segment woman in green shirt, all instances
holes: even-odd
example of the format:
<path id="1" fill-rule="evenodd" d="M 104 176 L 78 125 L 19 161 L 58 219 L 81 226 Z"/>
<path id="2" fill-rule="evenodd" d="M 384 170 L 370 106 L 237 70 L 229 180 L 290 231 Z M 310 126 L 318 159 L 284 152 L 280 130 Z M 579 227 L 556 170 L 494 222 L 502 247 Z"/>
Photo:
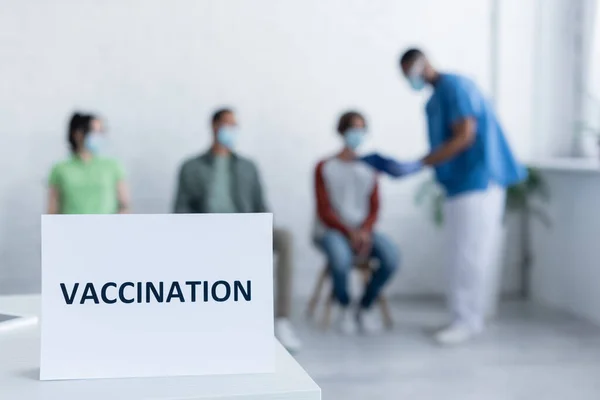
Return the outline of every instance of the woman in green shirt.
<path id="1" fill-rule="evenodd" d="M 52 169 L 49 180 L 48 214 L 103 214 L 128 213 L 129 199 L 128 188 L 124 180 L 124 175 L 122 167 L 117 161 L 99 156 L 102 149 L 105 138 L 102 121 L 94 115 L 74 113 L 70 121 L 68 131 L 68 140 L 72 153 L 70 158 L 55 165 Z"/>

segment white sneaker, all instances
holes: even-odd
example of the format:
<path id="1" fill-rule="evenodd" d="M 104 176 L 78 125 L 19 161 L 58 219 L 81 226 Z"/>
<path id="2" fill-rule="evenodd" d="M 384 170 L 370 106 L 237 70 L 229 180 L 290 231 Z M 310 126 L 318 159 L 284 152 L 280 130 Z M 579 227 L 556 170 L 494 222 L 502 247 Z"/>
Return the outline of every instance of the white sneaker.
<path id="1" fill-rule="evenodd" d="M 357 321 L 362 333 L 371 335 L 381 333 L 383 330 L 383 326 L 382 322 L 381 317 L 373 307 L 367 309 L 361 308 L 357 309 L 356 317 Z"/>
<path id="2" fill-rule="evenodd" d="M 292 326 L 290 322 L 287 318 L 278 318 L 275 322 L 275 334 L 278 339 L 283 346 L 290 352 L 294 353 L 300 350 L 302 346 L 301 342 L 295 333 Z"/>
<path id="3" fill-rule="evenodd" d="M 355 317 L 350 307 L 340 308 L 340 312 L 338 322 L 338 328 L 342 334 L 347 335 L 352 335 L 356 333 L 357 329 Z"/>
<path id="4" fill-rule="evenodd" d="M 434 337 L 437 342 L 442 345 L 457 345 L 468 341 L 472 339 L 476 336 L 481 333 L 481 330 L 474 329 L 466 324 L 462 323 L 454 323 L 449 327 L 437 333 Z"/>

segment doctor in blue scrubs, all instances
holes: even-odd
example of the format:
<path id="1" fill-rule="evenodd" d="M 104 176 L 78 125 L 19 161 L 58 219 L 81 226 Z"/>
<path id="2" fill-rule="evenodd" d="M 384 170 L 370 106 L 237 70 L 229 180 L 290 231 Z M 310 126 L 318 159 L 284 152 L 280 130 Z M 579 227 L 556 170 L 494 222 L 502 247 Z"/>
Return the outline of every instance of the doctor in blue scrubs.
<path id="1" fill-rule="evenodd" d="M 431 152 L 421 160 L 409 162 L 401 162 L 376 154 L 366 156 L 363 160 L 375 168 L 396 177 L 413 174 L 425 167 L 433 167 L 437 181 L 445 189 L 446 199 L 444 213 L 449 235 L 446 252 L 446 259 L 449 270 L 449 305 L 452 319 L 448 326 L 436 333 L 435 338 L 440 344 L 457 344 L 468 340 L 483 332 L 492 274 L 501 239 L 502 221 L 504 212 L 506 188 L 524 179 L 527 171 L 515 159 L 505 138 L 503 130 L 491 105 L 474 82 L 463 76 L 438 72 L 432 66 L 423 52 L 418 49 L 410 49 L 403 54 L 399 65 L 411 88 L 418 92 L 429 86 L 434 90 L 426 106 L 429 139 Z"/>

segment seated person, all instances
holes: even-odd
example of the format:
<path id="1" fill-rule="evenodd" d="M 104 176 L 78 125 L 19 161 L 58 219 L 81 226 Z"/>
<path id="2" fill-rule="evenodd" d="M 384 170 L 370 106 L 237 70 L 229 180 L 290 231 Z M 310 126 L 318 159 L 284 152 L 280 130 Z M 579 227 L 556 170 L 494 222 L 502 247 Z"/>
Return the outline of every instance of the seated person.
<path id="1" fill-rule="evenodd" d="M 367 333 L 380 329 L 379 315 L 373 315 L 372 306 L 398 266 L 399 256 L 396 246 L 384 235 L 373 230 L 378 217 L 379 205 L 378 182 L 376 172 L 357 158 L 356 151 L 366 136 L 366 120 L 361 114 L 352 111 L 341 115 L 338 126 L 338 131 L 343 141 L 343 147 L 337 155 L 320 162 L 316 167 L 315 184 L 318 220 L 315 235 L 316 242 L 326 255 L 332 278 L 335 297 L 343 309 L 340 318 L 340 328 L 343 333 L 351 334 L 355 332 L 358 326 Z M 361 298 L 355 313 L 350 310 L 351 301 L 348 291 L 348 277 L 356 260 L 366 260 L 371 258 L 378 259 L 379 265 Z"/>
<path id="2" fill-rule="evenodd" d="M 214 113 L 212 120 L 213 142 L 211 148 L 205 153 L 185 161 L 180 169 L 178 186 L 174 208 L 175 213 L 256 213 L 267 212 L 260 176 L 257 168 L 252 161 L 241 156 L 234 152 L 235 142 L 238 134 L 236 117 L 232 109 L 220 109 Z M 277 337 L 288 350 L 297 351 L 302 346 L 295 334 L 289 321 L 291 302 L 292 242 L 290 234 L 282 229 L 275 229 L 273 233 L 274 251 L 278 254 L 276 270 L 276 319 L 275 328 Z"/>
<path id="3" fill-rule="evenodd" d="M 124 178 L 124 173 L 120 163 L 115 160 L 101 156 L 105 135 L 102 121 L 94 115 L 75 113 L 71 118 L 68 129 L 67 138 L 72 155 L 68 159 L 54 165 L 50 174 L 47 214 L 104 214 L 127 213 L 129 209 L 129 199 L 128 188 Z"/>

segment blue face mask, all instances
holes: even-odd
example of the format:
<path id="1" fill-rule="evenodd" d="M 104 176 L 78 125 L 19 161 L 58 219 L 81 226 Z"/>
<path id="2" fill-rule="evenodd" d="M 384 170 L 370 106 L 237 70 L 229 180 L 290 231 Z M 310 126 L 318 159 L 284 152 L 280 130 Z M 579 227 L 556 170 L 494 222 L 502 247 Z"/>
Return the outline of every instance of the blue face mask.
<path id="1" fill-rule="evenodd" d="M 98 154 L 102 152 L 104 145 L 105 139 L 102 133 L 95 132 L 91 132 L 84 138 L 84 148 L 93 154 Z"/>
<path id="2" fill-rule="evenodd" d="M 361 128 L 349 128 L 344 135 L 344 140 L 347 147 L 352 150 L 356 150 L 363 143 L 366 136 L 366 130 Z"/>
<path id="3" fill-rule="evenodd" d="M 407 78 L 410 85 L 412 89 L 416 91 L 420 91 L 424 89 L 426 85 L 426 81 L 423 77 L 426 65 L 426 60 L 422 58 L 418 58 L 413 64 L 407 74 Z"/>
<path id="4" fill-rule="evenodd" d="M 234 149 L 238 134 L 238 130 L 235 126 L 225 125 L 220 127 L 217 133 L 217 141 L 222 145 L 226 147 L 227 149 L 232 150 Z"/>
<path id="5" fill-rule="evenodd" d="M 426 85 L 426 83 L 424 79 L 420 76 L 412 76 L 414 77 L 409 77 L 407 78 L 410 85 L 412 89 L 416 91 L 420 91 L 424 89 Z"/>

